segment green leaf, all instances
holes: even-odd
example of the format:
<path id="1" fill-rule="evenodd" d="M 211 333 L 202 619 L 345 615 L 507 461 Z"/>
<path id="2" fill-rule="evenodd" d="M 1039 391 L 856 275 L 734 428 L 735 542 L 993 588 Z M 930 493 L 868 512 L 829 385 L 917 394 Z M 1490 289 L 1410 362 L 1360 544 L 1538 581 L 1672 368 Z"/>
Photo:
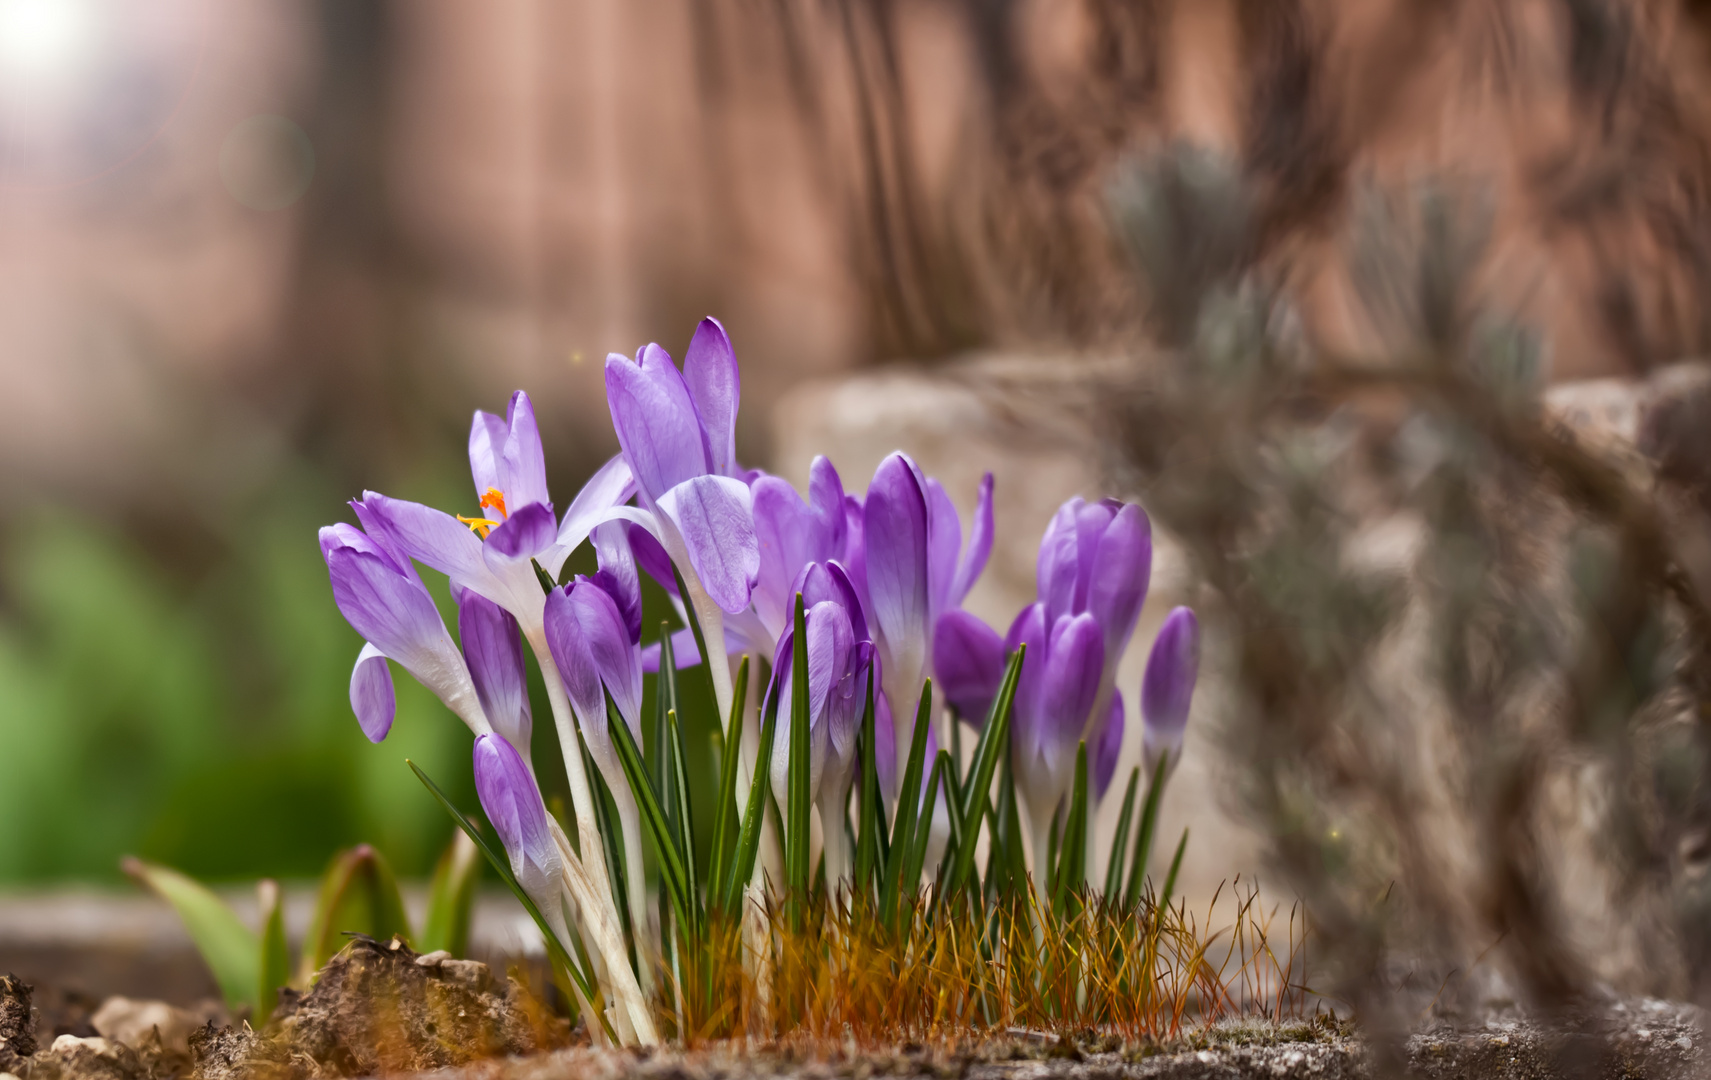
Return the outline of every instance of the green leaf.
<path id="1" fill-rule="evenodd" d="M 687 930 L 698 931 L 704 918 L 700 902 L 701 893 L 694 856 L 695 840 L 681 724 L 674 709 L 667 715 L 668 763 L 670 770 L 668 794 L 673 810 L 674 840 L 682 860 L 686 881 L 685 890 L 696 921 Z"/>
<path id="2" fill-rule="evenodd" d="M 261 916 L 256 1006 L 250 1022 L 257 1028 L 264 1026 L 277 1005 L 279 989 L 288 984 L 291 977 L 291 962 L 284 924 L 280 887 L 274 880 L 263 880 L 257 884 L 258 906 Z"/>
<path id="3" fill-rule="evenodd" d="M 1154 936 L 1156 938 L 1161 930 L 1165 914 L 1169 907 L 1189 836 L 1189 830 L 1185 828 L 1175 852 L 1162 890 L 1157 899 L 1157 907 Z"/>
<path id="4" fill-rule="evenodd" d="M 1108 901 L 1117 898 L 1121 885 L 1128 838 L 1133 824 L 1133 815 L 1141 768 L 1137 765 L 1132 769 L 1118 818 L 1117 830 L 1112 844 L 1103 892 Z"/>
<path id="5" fill-rule="evenodd" d="M 919 807 L 916 801 L 920 790 L 931 709 L 931 679 L 924 683 L 912 731 L 911 746 L 902 780 L 881 894 L 880 907 L 882 918 L 894 922 L 906 862 L 913 849 Z"/>
<path id="6" fill-rule="evenodd" d="M 1008 761 L 1010 745 L 1009 731 L 1015 696 L 1026 647 L 1025 643 L 1010 656 L 998 694 L 991 707 L 971 761 L 969 780 L 962 792 L 961 819 L 971 824 L 966 842 L 958 845 L 946 883 L 946 893 L 952 893 L 961 888 L 973 871 L 978 824 L 983 816 L 994 773 L 1001 761 Z"/>
<path id="7" fill-rule="evenodd" d="M 913 896 L 919 891 L 928 843 L 931 832 L 931 824 L 943 778 L 948 768 L 948 753 L 940 749 L 930 774 L 921 815 L 914 831 L 915 835 L 910 847 L 907 863 L 903 870 L 899 896 Z"/>
<path id="8" fill-rule="evenodd" d="M 598 1000 L 593 984 L 576 961 L 571 958 L 538 907 L 516 879 L 506 856 L 489 845 L 473 824 L 450 800 L 435 782 L 415 763 L 406 758 L 406 762 L 434 797 L 481 852 L 507 887 L 519 901 L 541 932 L 550 960 L 573 980 L 585 1000 L 592 1003 Z M 596 1017 L 615 1046 L 619 1041 L 607 1018 L 602 1014 Z M 584 963 L 591 967 L 579 941 L 576 945 Z"/>
<path id="9" fill-rule="evenodd" d="M 1069 804 L 1059 848 L 1058 867 L 1053 890 L 1053 908 L 1061 915 L 1068 915 L 1078 902 L 1078 896 L 1085 883 L 1088 805 L 1087 749 L 1085 740 L 1080 740 L 1078 747 Z"/>
<path id="10" fill-rule="evenodd" d="M 361 933 L 385 942 L 395 935 L 411 940 L 413 936 L 395 878 L 385 858 L 370 845 L 364 844 L 336 853 L 321 880 L 316 905 L 304 943 L 298 979 L 305 983 L 346 944 L 346 933 Z"/>
<path id="11" fill-rule="evenodd" d="M 613 746 L 636 801 L 641 819 L 656 847 L 660 861 L 660 873 L 666 882 L 674 912 L 681 926 L 692 935 L 698 933 L 694 899 L 688 895 L 688 874 L 684 866 L 683 854 L 677 847 L 673 832 L 666 820 L 665 813 L 648 777 L 642 754 L 610 694 L 606 691 L 607 720 Z"/>
<path id="12" fill-rule="evenodd" d="M 1158 813 L 1166 778 L 1166 771 L 1169 755 L 1165 752 L 1157 763 L 1143 808 L 1124 900 L 1126 906 L 1133 908 L 1139 901 L 1156 827 Z"/>
<path id="13" fill-rule="evenodd" d="M 752 874 L 758 852 L 762 823 L 767 809 L 770 769 L 778 710 L 777 694 L 769 690 L 763 709 L 763 720 L 751 786 L 749 791 L 730 875 L 725 882 L 725 894 L 721 907 L 729 915 L 738 915 L 743 891 Z"/>
<path id="14" fill-rule="evenodd" d="M 885 812 L 879 788 L 875 746 L 875 665 L 869 664 L 865 700 L 859 737 L 860 796 L 859 833 L 855 848 L 855 886 L 860 895 L 871 897 L 876 895 L 874 881 L 876 871 L 885 864 L 887 846 Z"/>
<path id="15" fill-rule="evenodd" d="M 457 831 L 438 861 L 430 885 L 427 917 L 419 947 L 423 953 L 443 950 L 457 957 L 466 955 L 475 894 L 483 863 L 478 850 L 466 835 Z"/>
<path id="16" fill-rule="evenodd" d="M 802 904 L 809 888 L 810 754 L 809 675 L 804 598 L 797 592 L 795 603 L 792 660 L 792 695 L 787 763 L 785 848 L 786 898 L 792 924 L 800 929 Z"/>
<path id="17" fill-rule="evenodd" d="M 129 857 L 121 861 L 121 869 L 141 886 L 168 902 L 174 909 L 218 983 L 227 1004 L 234 1008 L 256 1005 L 260 976 L 261 944 L 257 934 L 244 925 L 232 909 L 207 887 L 172 869 Z"/>
<path id="18" fill-rule="evenodd" d="M 667 792 L 669 772 L 666 761 L 666 714 L 679 708 L 674 655 L 668 623 L 661 623 L 659 670 L 656 681 L 656 700 L 650 737 L 644 749 L 652 751 L 652 778 L 656 791 Z"/>
<path id="19" fill-rule="evenodd" d="M 731 710 L 724 733 L 718 793 L 716 800 L 708 898 L 713 904 L 722 906 L 727 889 L 727 879 L 732 870 L 738 822 L 735 793 L 738 772 L 743 716 L 746 699 L 751 658 L 745 654 L 740 661 L 735 681 Z"/>

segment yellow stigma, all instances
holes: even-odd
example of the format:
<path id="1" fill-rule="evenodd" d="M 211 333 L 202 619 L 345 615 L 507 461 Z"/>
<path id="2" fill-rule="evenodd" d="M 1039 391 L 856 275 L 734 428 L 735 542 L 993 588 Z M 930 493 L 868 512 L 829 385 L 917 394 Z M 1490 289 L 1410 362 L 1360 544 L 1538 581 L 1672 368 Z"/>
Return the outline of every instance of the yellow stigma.
<path id="1" fill-rule="evenodd" d="M 457 520 L 467 526 L 480 537 L 484 539 L 508 517 L 504 496 L 499 489 L 490 487 L 480 499 L 478 504 L 481 509 L 491 509 L 497 511 L 500 521 L 482 517 L 466 517 L 458 514 Z"/>

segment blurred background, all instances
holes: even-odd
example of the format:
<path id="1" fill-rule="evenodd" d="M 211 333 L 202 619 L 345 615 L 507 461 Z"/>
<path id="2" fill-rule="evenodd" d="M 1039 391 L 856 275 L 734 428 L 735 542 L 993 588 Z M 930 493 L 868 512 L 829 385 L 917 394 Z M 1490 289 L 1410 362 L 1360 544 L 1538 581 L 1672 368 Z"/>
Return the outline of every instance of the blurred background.
<path id="1" fill-rule="evenodd" d="M 1383 276 L 1358 243 L 1384 197 L 1435 182 L 1458 194 L 1411 233 L 1453 256 L 1456 285 L 1528 332 L 1530 373 L 1539 385 L 1635 385 L 1711 337 L 1711 15 L 1684 0 L 911 0 L 0 0 L 0 629 L 0 885 L 113 880 L 126 851 L 218 880 L 315 874 L 335 846 L 371 840 L 408 876 L 425 873 L 449 829 L 402 762 L 409 755 L 470 802 L 466 733 L 423 691 L 401 677 L 399 722 L 383 747 L 364 741 L 345 702 L 357 640 L 333 607 L 314 535 L 366 487 L 447 507 L 473 505 L 463 450 L 472 408 L 498 409 L 518 386 L 534 396 L 560 506 L 614 447 L 600 373 L 603 356 L 656 340 L 678 356 L 701 315 L 721 317 L 743 363 L 742 458 L 801 482 L 812 453 L 831 455 L 854 490 L 893 446 L 917 452 L 968 514 L 980 472 L 996 469 L 1001 548 L 971 607 L 1001 628 L 1033 593 L 1033 549 L 1052 509 L 1070 494 L 1145 493 L 1161 457 L 1087 390 L 1169 368 L 1160 358 L 1192 347 L 1207 283 L 1242 274 L 1272 289 L 1266 333 L 1321 355 L 1361 355 L 1395 345 L 1371 298 Z M 1264 848 L 1193 741 L 1171 820 L 1197 822 L 1190 877 L 1209 884 L 1259 865 Z M 1164 520 L 1156 595 L 1119 685 L 1137 685 L 1145 644 L 1168 604 L 1198 595 L 1193 561 Z M 1177 186 L 1121 187 L 1137 162 L 1176 161 Z M 1113 230 L 1113 191 L 1130 199 L 1125 238 Z M 1125 762 L 1139 757 L 1133 704 Z"/>

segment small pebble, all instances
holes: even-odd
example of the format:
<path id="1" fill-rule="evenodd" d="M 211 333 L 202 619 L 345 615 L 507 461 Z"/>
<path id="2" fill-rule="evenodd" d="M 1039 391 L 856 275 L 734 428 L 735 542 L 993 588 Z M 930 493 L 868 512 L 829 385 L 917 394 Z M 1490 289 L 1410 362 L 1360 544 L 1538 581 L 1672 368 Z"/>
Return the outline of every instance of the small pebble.
<path id="1" fill-rule="evenodd" d="M 1674 1045 L 1684 1051 L 1693 1049 L 1693 1044 L 1690 1038 L 1686 1036 L 1682 1036 L 1675 1040 Z"/>

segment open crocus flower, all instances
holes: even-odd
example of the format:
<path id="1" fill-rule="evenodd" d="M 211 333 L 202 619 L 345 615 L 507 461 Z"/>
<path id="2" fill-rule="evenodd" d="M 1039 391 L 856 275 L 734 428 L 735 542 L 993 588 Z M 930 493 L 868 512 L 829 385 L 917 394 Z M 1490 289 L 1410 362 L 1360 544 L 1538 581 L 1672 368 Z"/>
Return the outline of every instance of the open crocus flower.
<path id="1" fill-rule="evenodd" d="M 769 475 L 761 475 L 751 484 L 754 526 L 761 557 L 752 599 L 754 611 L 771 645 L 782 637 L 791 622 L 794 594 L 791 587 L 807 565 L 843 558 L 847 528 L 844 492 L 839 475 L 829 460 L 819 455 L 810 466 L 809 500 L 805 501 L 785 480 Z"/>
<path id="2" fill-rule="evenodd" d="M 320 546 L 327 565 L 337 607 L 366 642 L 353 669 L 350 693 L 352 707 L 366 736 L 376 744 L 386 738 L 395 715 L 394 688 L 386 660 L 395 661 L 432 691 L 478 735 L 491 729 L 464 658 L 445 627 L 438 610 L 411 562 L 381 536 L 375 538 L 354 527 L 342 523 L 320 529 Z M 361 502 L 351 504 L 365 524 L 371 520 L 369 508 Z"/>
<path id="3" fill-rule="evenodd" d="M 500 734 L 488 733 L 476 738 L 473 749 L 474 778 L 481 807 L 506 850 L 514 875 L 563 942 L 572 941 L 564 921 L 560 899 L 563 864 L 533 775 L 514 746 Z"/>
<path id="4" fill-rule="evenodd" d="M 1168 614 L 1150 653 L 1141 688 L 1141 705 L 1143 720 L 1143 755 L 1149 775 L 1162 755 L 1169 753 L 1171 762 L 1166 769 L 1173 768 L 1180 751 L 1198 672 L 1200 645 L 1199 622 L 1191 609 L 1179 606 Z"/>
<path id="5" fill-rule="evenodd" d="M 872 659 L 872 644 L 859 639 L 849 611 L 842 603 L 830 599 L 810 603 L 804 593 L 807 666 L 810 767 L 809 800 L 820 808 L 828 888 L 834 891 L 850 870 L 842 825 L 846 796 L 854 775 L 856 735 L 865 698 L 866 674 Z M 789 724 L 795 673 L 793 667 L 794 629 L 784 631 L 774 662 L 774 687 L 780 716 L 771 763 L 771 783 L 781 805 L 788 805 Z"/>
<path id="6" fill-rule="evenodd" d="M 931 653 L 935 623 L 944 615 L 957 609 L 985 565 L 992 545 L 991 474 L 983 480 L 969 544 L 963 549 L 960 521 L 941 485 L 924 476 L 910 457 L 897 451 L 881 462 L 863 499 L 859 545 L 846 539 L 851 564 L 873 621 L 886 694 L 893 714 L 912 727 L 914 703 L 935 659 Z M 900 729 L 895 736 L 898 755 L 905 754 L 912 731 Z"/>
<path id="7" fill-rule="evenodd" d="M 702 321 L 687 350 L 682 373 L 663 349 L 653 343 L 640 350 L 635 361 L 614 353 L 607 358 L 605 370 L 608 404 L 623 455 L 634 477 L 642 510 L 622 515 L 651 533 L 682 574 L 710 653 L 725 655 L 724 617 L 748 609 L 760 559 L 752 517 L 752 497 L 734 457 L 734 429 L 740 394 L 740 379 L 729 339 L 716 319 Z M 721 715 L 730 714 L 730 672 L 725 664 L 710 664 Z"/>

